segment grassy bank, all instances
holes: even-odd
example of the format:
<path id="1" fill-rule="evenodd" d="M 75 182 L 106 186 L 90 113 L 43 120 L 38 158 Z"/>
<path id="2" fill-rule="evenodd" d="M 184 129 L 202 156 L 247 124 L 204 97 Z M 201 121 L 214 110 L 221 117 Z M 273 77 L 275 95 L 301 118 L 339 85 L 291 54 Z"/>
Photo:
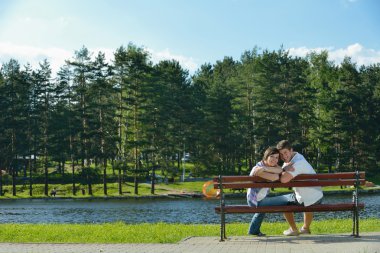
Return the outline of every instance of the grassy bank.
<path id="1" fill-rule="evenodd" d="M 201 193 L 204 182 L 200 181 L 198 182 L 179 182 L 167 184 L 161 183 L 155 185 L 155 195 L 190 193 Z M 117 183 L 107 183 L 107 196 L 134 196 L 151 196 L 151 184 L 147 183 L 139 183 L 138 195 L 134 194 L 134 183 L 123 183 L 122 188 L 123 195 L 119 194 Z M 88 186 L 77 184 L 76 187 L 78 190 L 74 196 L 72 193 L 72 184 L 49 184 L 49 193 L 54 187 L 57 191 L 57 197 L 71 197 L 75 198 L 92 197 L 88 193 Z M 17 196 L 12 196 L 12 186 L 8 185 L 3 185 L 4 195 L 0 197 L 1 198 L 31 198 L 29 195 L 29 190 L 28 186 L 18 185 L 16 186 Z M 33 197 L 40 198 L 46 197 L 44 194 L 44 184 L 35 184 L 33 187 Z M 103 184 L 93 184 L 92 189 L 93 193 L 92 196 L 97 197 L 103 197 L 104 196 Z M 84 194 L 82 193 L 82 189 L 84 189 Z"/>
<path id="2" fill-rule="evenodd" d="M 155 195 L 180 194 L 184 193 L 193 194 L 201 194 L 203 185 L 207 181 L 198 181 L 194 182 L 178 182 L 166 184 L 164 183 L 155 184 Z M 84 197 L 104 197 L 103 184 L 92 184 L 93 195 L 89 195 L 87 185 L 82 185 L 78 184 L 75 186 L 79 189 L 75 195 L 72 194 L 72 184 L 51 184 L 49 187 L 49 193 L 54 187 L 57 191 L 57 197 L 83 198 Z M 134 194 L 134 183 L 123 183 L 122 189 L 124 194 L 120 195 L 118 191 L 118 183 L 108 183 L 107 188 L 108 192 L 107 196 L 112 197 L 121 197 L 123 196 L 128 197 L 153 196 L 151 193 L 151 185 L 148 183 L 139 183 L 139 195 Z M 44 191 L 44 184 L 35 184 L 33 187 L 33 197 L 29 197 L 29 190 L 28 186 L 18 185 L 17 188 L 17 196 L 12 196 L 12 189 L 10 185 L 3 185 L 4 196 L 0 196 L 0 199 L 9 198 L 45 198 Z M 335 187 L 323 187 L 323 192 L 334 191 L 352 191 L 352 189 L 347 187 L 342 189 L 339 187 L 333 186 Z M 290 192 L 289 188 L 277 188 L 272 193 L 281 193 Z M 378 186 L 374 188 L 362 188 L 366 190 L 380 189 L 380 187 Z M 228 190 L 227 193 L 231 193 L 234 191 Z M 83 194 L 81 189 L 85 189 Z"/>
<path id="3" fill-rule="evenodd" d="M 95 224 L 0 224 L 0 242 L 38 242 L 61 243 L 174 243 L 191 236 L 219 236 L 219 225 L 215 224 L 204 225 L 196 224 L 168 224 L 164 223 L 146 224 L 136 224 L 132 225 L 119 222 L 115 223 Z M 350 234 L 352 227 L 352 219 L 336 219 L 338 220 L 315 221 L 312 226 L 312 230 L 313 234 L 335 234 L 339 233 Z M 283 230 L 287 229 L 286 222 L 268 223 L 264 222 L 261 230 L 269 235 L 281 235 Z M 360 221 L 360 232 L 380 232 L 380 219 L 366 219 Z M 248 223 L 235 223 L 227 225 L 227 235 L 232 236 L 245 236 L 248 228 Z"/>

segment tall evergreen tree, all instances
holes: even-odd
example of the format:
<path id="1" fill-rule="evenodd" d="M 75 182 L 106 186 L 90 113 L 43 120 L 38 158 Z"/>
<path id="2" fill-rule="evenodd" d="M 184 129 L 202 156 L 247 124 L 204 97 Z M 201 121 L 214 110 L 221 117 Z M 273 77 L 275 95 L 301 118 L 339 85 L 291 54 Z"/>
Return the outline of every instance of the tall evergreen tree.
<path id="1" fill-rule="evenodd" d="M 93 63 L 93 81 L 90 85 L 89 92 L 89 115 L 90 113 L 89 122 L 89 136 L 93 139 L 92 143 L 93 147 L 93 153 L 96 161 L 100 160 L 103 171 L 103 178 L 104 194 L 107 195 L 107 160 L 114 153 L 113 151 L 116 147 L 115 145 L 117 137 L 117 123 L 115 122 L 116 118 L 116 100 L 115 91 L 113 87 L 113 83 L 111 81 L 111 69 L 106 62 L 104 53 L 99 52 Z"/>
<path id="2" fill-rule="evenodd" d="M 287 111 L 289 91 L 285 89 L 289 85 L 285 82 L 281 67 L 281 61 L 282 53 L 264 51 L 259 57 L 253 81 L 253 104 L 252 108 L 254 131 L 254 137 L 256 160 L 260 157 L 264 149 L 278 141 L 280 137 L 280 130 L 285 139 L 289 131 L 285 126 L 284 122 L 287 122 L 285 111 Z"/>
<path id="3" fill-rule="evenodd" d="M 38 70 L 34 74 L 35 90 L 37 99 L 36 110 L 38 117 L 39 125 L 41 133 L 41 141 L 39 147 L 40 151 L 43 156 L 44 160 L 44 193 L 47 197 L 49 195 L 48 186 L 48 174 L 49 162 L 50 138 L 50 134 L 49 129 L 51 121 L 51 116 L 50 112 L 52 101 L 51 103 L 52 96 L 51 91 L 52 93 L 51 70 L 50 65 L 45 59 L 40 65 Z"/>
<path id="4" fill-rule="evenodd" d="M 183 69 L 177 61 L 161 61 L 155 67 L 155 73 L 156 79 L 153 86 L 150 87 L 151 100 L 150 101 L 150 108 L 146 109 L 151 122 L 146 122 L 150 129 L 147 127 L 148 139 L 152 139 L 152 133 L 155 138 L 155 150 L 159 152 L 160 160 L 166 174 L 175 166 L 171 165 L 173 154 L 177 154 L 177 170 L 179 170 L 179 160 L 183 153 L 189 151 L 189 145 L 185 146 L 189 141 L 188 137 L 190 137 L 189 127 L 191 123 L 191 103 L 189 91 L 189 84 L 188 72 Z"/>
<path id="5" fill-rule="evenodd" d="M 79 130 L 80 150 L 80 155 L 82 174 L 86 179 L 88 186 L 88 193 L 92 196 L 92 185 L 91 181 L 92 175 L 90 167 L 90 153 L 89 128 L 88 124 L 89 118 L 88 96 L 89 84 L 93 79 L 91 68 L 92 68 L 91 61 L 91 54 L 86 47 L 82 47 L 80 50 L 75 52 L 74 60 L 66 62 L 72 68 L 73 76 L 73 87 L 74 99 L 73 103 L 75 106 L 74 110 L 78 113 L 80 120 L 81 125 Z"/>
<path id="6" fill-rule="evenodd" d="M 231 154 L 233 154 L 233 144 L 232 144 L 234 137 L 231 133 L 233 128 L 232 122 L 234 114 L 233 104 L 234 93 L 234 89 L 231 85 L 230 81 L 232 77 L 236 76 L 236 70 L 237 64 L 231 57 L 225 57 L 223 61 L 217 61 L 213 70 L 213 81 L 207 94 L 206 115 L 206 121 L 208 125 L 207 131 L 209 131 L 208 138 L 209 143 L 212 145 L 213 155 L 212 159 L 213 159 L 218 169 L 219 173 L 233 173 L 234 167 L 232 163 Z"/>
<path id="7" fill-rule="evenodd" d="M 2 154 L 2 161 L 5 166 L 10 172 L 12 179 L 12 194 L 16 196 L 16 175 L 18 174 L 18 170 L 22 165 L 19 160 L 23 160 L 28 151 L 28 146 L 23 144 L 23 140 L 25 140 L 27 135 L 28 103 L 28 92 L 29 88 L 23 77 L 23 73 L 20 69 L 19 63 L 15 60 L 11 59 L 10 61 L 2 66 L 2 96 L 2 124 L 3 122 L 2 145 L 5 147 Z"/>
<path id="8" fill-rule="evenodd" d="M 348 169 L 352 170 L 358 168 L 359 162 L 359 144 L 362 133 L 360 133 L 360 126 L 362 118 L 361 110 L 362 104 L 365 98 L 361 92 L 361 83 L 360 76 L 355 64 L 351 62 L 350 58 L 345 58 L 338 70 L 339 78 L 338 86 L 336 92 L 336 99 L 335 103 L 336 129 L 338 137 L 341 160 L 342 164 Z"/>
<path id="9" fill-rule="evenodd" d="M 363 138 L 362 155 L 364 159 L 361 160 L 360 170 L 364 169 L 368 172 L 370 176 L 374 176 L 378 173 L 379 163 L 378 159 L 376 158 L 380 156 L 380 129 L 377 125 L 377 122 L 380 122 L 380 63 L 378 63 L 373 65 L 361 68 L 361 72 L 362 86 L 365 91 L 364 97 L 366 98 L 363 105 L 364 110 L 363 113 L 364 122 L 361 123 L 362 128 L 362 132 L 365 133 L 362 137 Z"/>
<path id="10" fill-rule="evenodd" d="M 337 81 L 337 73 L 336 68 L 332 62 L 328 61 L 328 55 L 327 51 L 324 51 L 319 54 L 315 53 L 311 53 L 308 57 L 309 61 L 308 82 L 314 93 L 314 99 L 311 101 L 313 105 L 312 110 L 314 115 L 311 119 L 308 124 L 311 129 L 308 134 L 309 146 L 309 154 L 313 154 L 311 160 L 314 164 L 315 168 L 319 170 L 320 164 L 326 164 L 330 172 L 334 166 L 339 164 L 339 160 L 337 158 L 338 144 L 335 131 L 335 118 L 334 114 L 335 88 Z"/>
<path id="11" fill-rule="evenodd" d="M 122 112 L 122 117 L 126 117 L 125 141 L 124 142 L 127 150 L 132 152 L 134 167 L 134 193 L 138 195 L 138 177 L 140 172 L 141 162 L 141 151 L 146 140 L 143 139 L 142 128 L 142 120 L 144 117 L 144 112 L 143 108 L 147 98 L 145 92 L 146 88 L 149 83 L 152 64 L 149 60 L 149 54 L 144 50 L 130 43 L 127 48 L 121 47 L 118 49 L 115 55 L 115 68 L 120 71 L 117 75 L 120 82 L 120 89 L 124 89 L 121 99 L 126 106 L 126 110 Z M 123 108 L 125 107 L 119 107 L 119 110 Z"/>
<path id="12" fill-rule="evenodd" d="M 193 146 L 192 150 L 194 150 L 194 158 L 191 158 L 195 164 L 195 168 L 205 167 L 208 168 L 208 172 L 212 173 L 215 171 L 211 169 L 215 166 L 213 156 L 213 151 L 211 148 L 212 144 L 208 141 L 209 137 L 208 125 L 206 117 L 207 113 L 207 106 L 208 100 L 207 100 L 209 89 L 211 88 L 213 81 L 213 75 L 214 71 L 211 64 L 203 64 L 195 74 L 192 78 L 191 91 L 191 96 L 192 100 L 194 117 L 193 118 L 193 128 L 191 132 L 193 137 L 191 145 Z M 202 171 L 195 171 L 196 174 L 205 173 Z"/>
<path id="13" fill-rule="evenodd" d="M 67 155 L 70 159 L 71 166 L 72 184 L 72 194 L 76 196 L 76 186 L 75 165 L 75 161 L 79 156 L 79 152 L 78 148 L 79 144 L 78 135 L 80 128 L 80 120 L 79 115 L 77 110 L 75 110 L 74 101 L 75 101 L 72 82 L 73 74 L 68 65 L 64 65 L 57 73 L 56 90 L 55 97 L 56 95 L 56 117 L 52 119 L 54 121 L 53 125 L 58 125 L 58 128 L 61 134 L 59 138 L 65 141 L 61 142 L 56 142 L 58 149 L 63 148 L 67 151 Z"/>
<path id="14" fill-rule="evenodd" d="M 245 149 L 244 150 L 244 154 L 246 163 L 246 167 L 251 168 L 253 163 L 260 156 L 259 151 L 254 148 L 258 146 L 255 145 L 254 130 L 254 112 L 253 108 L 254 100 L 254 94 L 255 84 L 260 75 L 259 67 L 260 67 L 259 61 L 258 48 L 255 48 L 251 51 L 247 51 L 242 54 L 241 59 L 241 65 L 239 69 L 240 91 L 240 102 L 242 110 L 242 116 L 240 124 L 242 128 L 241 133 L 244 134 L 243 139 Z"/>

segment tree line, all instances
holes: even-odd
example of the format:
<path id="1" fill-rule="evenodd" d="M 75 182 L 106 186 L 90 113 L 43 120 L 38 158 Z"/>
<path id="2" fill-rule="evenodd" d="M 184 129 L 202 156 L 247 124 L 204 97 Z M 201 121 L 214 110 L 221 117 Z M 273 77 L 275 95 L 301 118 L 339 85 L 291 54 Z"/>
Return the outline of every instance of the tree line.
<path id="1" fill-rule="evenodd" d="M 33 177 L 43 173 L 45 187 L 44 192 L 48 196 L 49 168 L 54 164 L 62 175 L 70 167 L 74 193 L 78 176 L 85 178 L 91 195 L 93 181 L 102 177 L 105 195 L 107 192 L 107 166 L 111 165 L 118 174 L 119 193 L 122 194 L 121 184 L 124 175 L 130 175 L 134 181 L 137 195 L 139 177 L 153 168 L 160 169 L 165 177 L 178 174 L 184 154 L 190 153 L 193 166 L 192 171 L 194 175 L 240 174 L 261 158 L 263 150 L 283 139 L 290 139 L 296 149 L 304 154 L 318 171 L 324 169 L 341 171 L 361 169 L 374 174 L 378 167 L 377 158 L 380 152 L 380 129 L 377 125 L 380 120 L 380 63 L 361 67 L 347 57 L 338 65 L 328 60 L 328 52 L 311 53 L 305 57 L 294 57 L 282 48 L 276 51 L 253 49 L 242 53 L 239 61 L 227 56 L 213 64 L 205 63 L 192 75 L 175 60 L 164 60 L 154 64 L 150 61 L 150 54 L 142 48 L 131 43 L 126 47 L 122 46 L 115 50 L 112 62 L 108 63 L 103 52 L 92 53 L 84 46 L 53 75 L 49 62 L 45 59 L 35 70 L 28 64 L 22 68 L 17 60 L 12 59 L 1 66 L 0 77 L 0 168 L 7 170 L 12 178 L 14 195 L 16 179 L 22 173 L 29 181 L 30 196 L 33 190 Z"/>

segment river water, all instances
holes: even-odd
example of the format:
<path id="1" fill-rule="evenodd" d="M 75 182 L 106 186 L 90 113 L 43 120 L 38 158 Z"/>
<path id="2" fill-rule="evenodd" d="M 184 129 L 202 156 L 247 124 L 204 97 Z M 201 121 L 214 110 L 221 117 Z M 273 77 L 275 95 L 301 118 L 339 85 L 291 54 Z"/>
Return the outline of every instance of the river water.
<path id="1" fill-rule="evenodd" d="M 111 199 L 60 199 L 29 199 L 7 200 L 0 200 L 0 223 L 100 223 L 121 221 L 127 223 L 154 223 L 158 222 L 175 223 L 186 223 L 201 224 L 205 223 L 218 224 L 220 221 L 220 216 L 214 212 L 214 207 L 219 204 L 218 200 L 206 200 L 197 198 L 183 199 Z M 376 194 L 366 195 L 360 195 L 360 202 L 365 203 L 365 210 L 360 212 L 360 218 L 380 218 L 380 195 Z M 327 212 L 325 213 L 315 213 L 315 219 L 320 220 L 334 218 L 352 218 L 351 212 Z M 249 222 L 253 214 L 236 214 L 234 215 L 227 215 L 227 222 Z M 342 203 L 350 201 L 350 197 L 346 195 L 344 196 L 325 196 L 324 203 Z M 266 221 L 284 221 L 282 214 L 267 214 Z M 246 204 L 245 199 L 230 199 L 226 204 Z M 302 214 L 296 214 L 296 219 L 302 221 Z"/>

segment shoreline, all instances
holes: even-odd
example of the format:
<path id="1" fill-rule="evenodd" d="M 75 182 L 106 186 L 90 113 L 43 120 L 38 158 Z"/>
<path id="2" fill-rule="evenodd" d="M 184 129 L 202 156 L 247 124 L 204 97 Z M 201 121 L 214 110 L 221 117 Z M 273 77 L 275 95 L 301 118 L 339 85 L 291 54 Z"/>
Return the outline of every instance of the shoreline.
<path id="1" fill-rule="evenodd" d="M 15 198 L 9 197 L 0 197 L 0 202 L 3 200 L 12 200 L 39 199 L 37 200 L 43 199 L 50 200 L 57 199 L 68 200 L 66 199 L 80 200 L 84 200 L 101 199 L 105 200 L 112 199 L 121 199 L 119 200 L 126 199 L 173 199 L 196 198 L 205 198 L 202 193 L 180 193 L 176 194 L 164 194 L 154 195 L 132 196 L 128 195 L 122 196 L 95 196 L 75 197 L 57 196 L 53 197 L 49 196 L 45 197 L 13 197 Z M 343 190 L 339 191 L 325 191 L 323 192 L 325 196 L 338 195 L 352 195 L 353 191 L 349 190 Z M 376 187 L 373 189 L 359 189 L 359 196 L 362 195 L 380 194 L 380 187 Z M 244 198 L 246 195 L 245 191 L 244 193 L 227 193 L 226 196 L 230 198 Z M 275 196 L 285 194 L 289 192 L 270 192 L 268 196 Z"/>

